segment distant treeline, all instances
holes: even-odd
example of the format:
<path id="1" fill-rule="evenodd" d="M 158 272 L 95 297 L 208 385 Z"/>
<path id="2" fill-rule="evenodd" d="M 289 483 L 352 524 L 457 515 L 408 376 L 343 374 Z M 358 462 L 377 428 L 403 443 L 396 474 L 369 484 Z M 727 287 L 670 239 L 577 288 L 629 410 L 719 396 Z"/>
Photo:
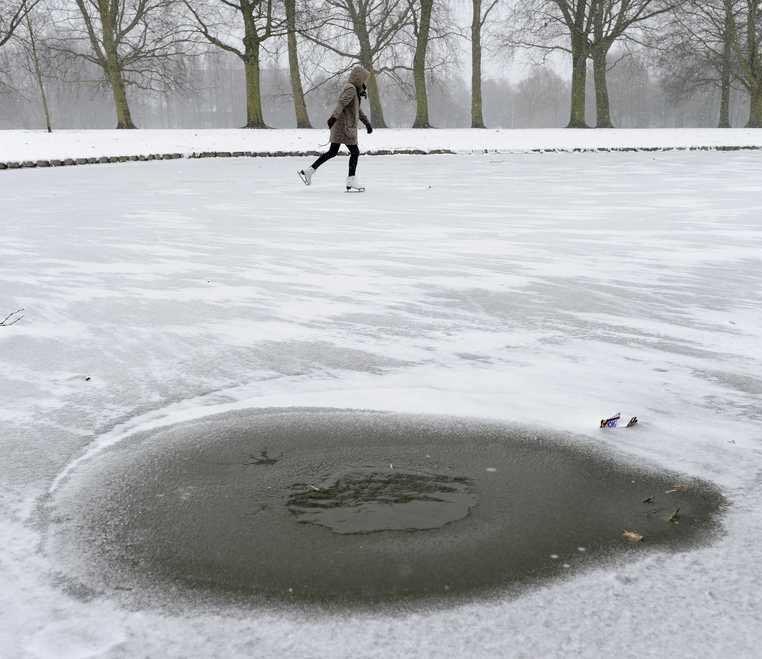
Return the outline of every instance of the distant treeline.
<path id="1" fill-rule="evenodd" d="M 371 71 L 368 108 L 374 126 L 451 127 L 630 127 L 737 126 L 762 127 L 762 0 L 103 0 L 0 0 L 0 127 L 122 128 L 147 127 L 321 127 L 338 87 L 351 66 L 359 62 Z M 519 82 L 510 82 L 509 69 L 517 59 L 527 75 Z M 492 76 L 481 73 L 486 60 Z M 558 74 L 567 65 L 569 75 Z"/>

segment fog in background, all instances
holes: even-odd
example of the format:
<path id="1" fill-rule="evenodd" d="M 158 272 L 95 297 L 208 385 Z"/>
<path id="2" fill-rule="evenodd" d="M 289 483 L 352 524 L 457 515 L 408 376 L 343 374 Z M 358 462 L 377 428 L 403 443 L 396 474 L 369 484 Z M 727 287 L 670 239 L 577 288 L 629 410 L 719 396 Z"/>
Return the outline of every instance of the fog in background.
<path id="1" fill-rule="evenodd" d="M 34 129 L 46 126 L 39 88 L 44 90 L 53 128 L 113 128 L 115 124 L 114 94 L 104 69 L 87 59 L 88 45 L 76 21 L 82 16 L 75 0 L 50 3 L 27 0 L 0 0 L 0 12 L 7 27 L 12 12 L 27 1 L 33 5 L 28 14 L 35 22 L 22 23 L 0 49 L 0 129 Z M 481 103 L 484 125 L 496 128 L 564 127 L 569 121 L 572 82 L 568 36 L 559 22 L 539 31 L 529 12 L 557 10 L 559 3 L 536 0 L 498 1 L 494 6 L 483 0 L 481 11 L 492 9 L 483 25 Z M 721 80 L 711 75 L 712 61 L 691 50 L 691 33 L 662 48 L 677 31 L 671 16 L 660 13 L 643 29 L 615 42 L 608 57 L 608 91 L 613 126 L 625 128 L 668 127 L 716 127 L 721 110 Z M 166 0 L 167 7 L 177 12 L 173 30 L 190 44 L 171 56 L 172 70 L 167 67 L 148 81 L 125 74 L 132 121 L 141 128 L 233 128 L 252 123 L 242 58 L 199 37 L 192 29 L 194 4 Z M 435 8 L 425 76 L 428 98 L 428 120 L 432 127 L 468 127 L 472 125 L 471 19 L 476 0 L 428 0 Z M 299 33 L 297 40 L 306 111 L 314 127 L 323 128 L 345 74 L 336 75 L 354 62 L 329 49 L 333 43 L 350 44 L 352 35 L 332 26 L 313 28 L 330 32 L 321 37 L 329 47 Z M 415 73 L 405 68 L 414 55 L 418 17 L 411 8 L 411 22 L 392 47 L 376 56 L 378 94 L 387 127 L 410 127 L 417 116 Z M 296 127 L 286 36 L 283 32 L 261 43 L 261 104 L 264 125 L 274 128 Z M 733 127 L 746 125 L 750 110 L 748 90 L 734 74 L 728 90 L 728 120 Z M 297 3 L 297 20 L 316 25 L 311 10 L 319 9 L 315 16 L 325 15 L 326 8 L 357 0 Z M 587 64 L 585 111 L 588 123 L 595 126 L 597 111 L 592 58 Z M 240 31 L 231 12 L 221 30 L 230 44 L 241 40 Z M 380 0 L 391 13 L 420 3 L 409 0 Z M 199 0 L 198 6 L 208 10 L 215 0 Z M 132 0 L 115 0 L 128 12 Z M 654 0 L 635 0 L 641 4 L 662 7 Z M 36 46 L 33 58 L 29 37 L 37 35 Z M 604 0 L 576 0 L 594 5 Z M 397 67 L 390 75 L 381 69 Z M 711 43 L 710 54 L 720 48 Z"/>

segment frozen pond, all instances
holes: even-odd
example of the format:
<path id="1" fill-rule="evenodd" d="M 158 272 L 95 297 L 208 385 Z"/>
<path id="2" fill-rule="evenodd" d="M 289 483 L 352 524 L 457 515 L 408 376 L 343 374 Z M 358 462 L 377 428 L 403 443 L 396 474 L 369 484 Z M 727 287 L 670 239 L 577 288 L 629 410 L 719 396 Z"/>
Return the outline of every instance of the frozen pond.
<path id="1" fill-rule="evenodd" d="M 0 327 L 3 413 L 0 532 L 0 654 L 12 656 L 265 655 L 333 656 L 572 654 L 656 655 L 668 647 L 674 656 L 752 655 L 762 640 L 762 548 L 762 377 L 762 158 L 757 154 L 685 153 L 366 158 L 360 164 L 366 195 L 343 195 L 344 158 L 321 169 L 311 189 L 298 183 L 293 159 L 180 161 L 2 173 L 3 216 L 0 249 L 0 315 L 24 306 L 26 317 L 13 327 Z M 240 610 L 201 598 L 192 604 L 130 606 L 119 588 L 77 588 L 49 549 L 45 515 L 58 493 L 109 450 L 129 451 L 133 438 L 177 423 L 250 408 L 290 406 L 352 408 L 484 418 L 573 434 L 631 462 L 715 482 L 730 503 L 720 537 L 703 548 L 681 553 L 626 553 L 622 560 L 522 594 L 399 615 L 361 612 L 331 618 L 298 611 Z M 620 410 L 641 420 L 634 429 L 598 430 L 598 419 Z"/>

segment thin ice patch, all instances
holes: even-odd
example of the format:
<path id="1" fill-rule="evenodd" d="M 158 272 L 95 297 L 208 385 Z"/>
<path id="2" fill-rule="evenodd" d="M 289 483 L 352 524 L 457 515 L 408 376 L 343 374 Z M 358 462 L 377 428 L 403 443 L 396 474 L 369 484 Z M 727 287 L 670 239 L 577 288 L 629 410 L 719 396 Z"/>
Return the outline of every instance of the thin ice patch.
<path id="1" fill-rule="evenodd" d="M 413 530 L 434 529 L 465 517 L 477 502 L 471 479 L 437 474 L 400 471 L 392 469 L 379 471 L 369 467 L 331 476 L 317 486 L 297 484 L 286 505 L 299 522 L 324 526 L 339 534 L 368 533 L 389 530 Z"/>

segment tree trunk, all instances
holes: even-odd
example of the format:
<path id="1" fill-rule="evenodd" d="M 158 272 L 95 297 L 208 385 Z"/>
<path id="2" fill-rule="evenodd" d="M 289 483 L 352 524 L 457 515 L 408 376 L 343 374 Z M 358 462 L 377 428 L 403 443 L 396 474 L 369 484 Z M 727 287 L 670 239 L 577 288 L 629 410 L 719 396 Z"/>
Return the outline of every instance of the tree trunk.
<path id="1" fill-rule="evenodd" d="M 101 23 L 103 38 L 103 49 L 106 60 L 106 71 L 113 95 L 117 120 L 117 129 L 136 129 L 132 119 L 126 93 L 126 89 L 113 31 L 115 23 L 111 14 L 111 4 L 105 0 L 99 0 L 99 15 Z"/>
<path id="2" fill-rule="evenodd" d="M 471 96 L 471 128 L 485 128 L 482 105 L 482 79 L 481 66 L 482 62 L 481 33 L 482 22 L 481 13 L 482 0 L 473 0 L 472 4 L 473 10 L 472 14 L 471 37 L 472 47 L 471 51 L 472 67 Z"/>
<path id="3" fill-rule="evenodd" d="M 110 64 L 108 73 L 113 94 L 117 118 L 117 129 L 135 129 L 136 127 L 132 120 L 129 106 L 126 94 L 125 84 L 118 64 Z"/>
<path id="4" fill-rule="evenodd" d="M 596 103 L 596 128 L 613 128 L 610 113 L 610 102 L 607 84 L 607 49 L 605 47 L 594 49 L 592 54 L 593 58 L 594 76 Z"/>
<path id="5" fill-rule="evenodd" d="M 721 89 L 720 112 L 718 128 L 730 128 L 730 105 L 731 83 L 732 44 L 733 24 L 732 5 L 730 0 L 725 0 L 725 18 L 723 34 L 723 45 L 721 79 Z"/>
<path id="6" fill-rule="evenodd" d="M 370 37 L 367 26 L 369 3 L 362 3 L 358 5 L 364 9 L 353 15 L 353 28 L 359 44 L 360 52 L 360 63 L 370 74 L 367 84 L 371 115 L 370 119 L 373 126 L 377 128 L 387 128 L 383 111 L 374 64 L 374 52 L 371 47 Z"/>
<path id="7" fill-rule="evenodd" d="M 368 87 L 371 116 L 371 123 L 376 128 L 386 128 L 386 125 L 378 87 L 377 79 L 375 73 L 371 67 L 368 83 Z"/>
<path id="8" fill-rule="evenodd" d="M 588 128 L 585 118 L 586 88 L 587 72 L 588 47 L 584 37 L 574 35 L 572 38 L 572 77 L 570 118 L 567 128 Z"/>
<path id="9" fill-rule="evenodd" d="M 27 27 L 29 35 L 34 72 L 40 93 L 43 112 L 46 128 L 48 133 L 52 133 L 52 125 L 48 102 L 43 80 L 41 68 L 36 46 L 36 41 L 31 21 L 31 13 L 28 13 L 26 17 Z"/>
<path id="10" fill-rule="evenodd" d="M 312 128 L 306 106 L 300 74 L 296 35 L 296 0 L 285 0 L 285 6 L 287 22 L 288 38 L 288 52 L 290 75 L 296 120 L 297 128 Z"/>
<path id="11" fill-rule="evenodd" d="M 762 80 L 756 82 L 756 85 L 751 88 L 750 93 L 750 110 L 749 119 L 746 126 L 748 128 L 762 128 Z"/>
<path id="12" fill-rule="evenodd" d="M 747 35 L 747 50 L 749 61 L 749 73 L 750 109 L 749 119 L 746 128 L 762 128 L 762 62 L 760 62 L 760 51 L 757 37 L 758 15 L 759 6 L 757 0 L 750 0 L 748 4 Z"/>
<path id="13" fill-rule="evenodd" d="M 259 43 L 246 44 L 246 57 L 244 61 L 245 73 L 246 95 L 246 123 L 244 127 L 258 129 L 269 127 L 264 122 L 261 98 L 261 90 L 259 52 Z"/>
<path id="14" fill-rule="evenodd" d="M 721 90 L 720 109 L 718 127 L 721 128 L 730 128 L 730 106 L 731 80 L 729 64 L 726 67 L 726 62 L 723 62 L 723 68 L 721 78 Z"/>
<path id="15" fill-rule="evenodd" d="M 376 75 L 374 70 L 369 38 L 367 34 L 359 31 L 358 36 L 360 42 L 361 54 L 361 64 L 370 74 L 367 84 L 371 115 L 370 119 L 372 124 L 375 128 L 387 128 L 385 121 Z"/>
<path id="16" fill-rule="evenodd" d="M 413 66 L 416 97 L 416 115 L 413 128 L 430 128 L 427 90 L 426 85 L 426 56 L 429 39 L 433 0 L 420 0 L 421 13 L 419 23 Z"/>

